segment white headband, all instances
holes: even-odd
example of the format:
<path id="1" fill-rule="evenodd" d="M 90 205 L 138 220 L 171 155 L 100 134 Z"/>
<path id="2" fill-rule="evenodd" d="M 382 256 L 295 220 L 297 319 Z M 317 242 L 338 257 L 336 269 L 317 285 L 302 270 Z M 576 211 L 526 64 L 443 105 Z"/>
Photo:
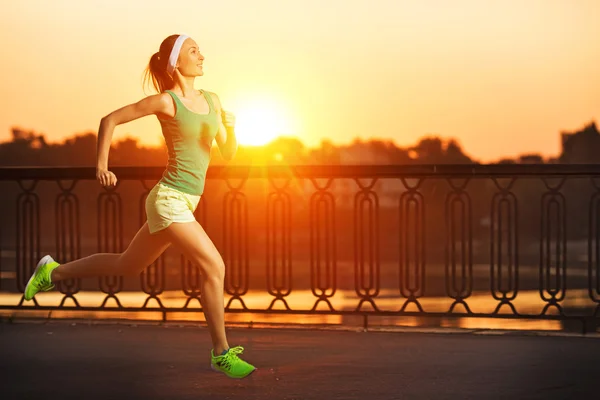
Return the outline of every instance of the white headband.
<path id="1" fill-rule="evenodd" d="M 190 36 L 183 34 L 177 38 L 170 54 L 169 59 L 167 65 L 167 73 L 171 76 L 173 74 L 183 42 Z"/>

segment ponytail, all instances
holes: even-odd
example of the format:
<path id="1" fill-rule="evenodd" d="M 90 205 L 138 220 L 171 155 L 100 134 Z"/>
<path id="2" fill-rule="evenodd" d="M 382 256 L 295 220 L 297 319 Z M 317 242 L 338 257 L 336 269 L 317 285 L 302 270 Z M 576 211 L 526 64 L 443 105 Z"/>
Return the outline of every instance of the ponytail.
<path id="1" fill-rule="evenodd" d="M 180 35 L 171 35 L 164 40 L 161 44 L 159 51 L 152 55 L 148 64 L 144 72 L 144 86 L 152 86 L 159 94 L 166 90 L 174 87 L 174 82 L 167 72 L 167 65 L 169 56 L 177 38 Z"/>

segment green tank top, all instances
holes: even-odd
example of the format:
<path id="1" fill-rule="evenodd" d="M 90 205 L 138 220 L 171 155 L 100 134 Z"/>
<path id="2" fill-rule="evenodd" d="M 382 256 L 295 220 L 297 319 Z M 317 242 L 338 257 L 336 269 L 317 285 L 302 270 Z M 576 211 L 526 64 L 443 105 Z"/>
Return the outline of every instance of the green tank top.
<path id="1" fill-rule="evenodd" d="M 208 168 L 212 143 L 219 129 L 219 120 L 210 94 L 201 91 L 209 104 L 209 111 L 206 115 L 193 112 L 186 107 L 175 93 L 170 90 L 166 90 L 172 97 L 175 103 L 175 115 L 172 119 L 166 120 L 159 119 L 168 150 L 168 163 L 160 182 L 182 192 L 194 195 L 201 195 L 204 189 L 206 172 Z"/>

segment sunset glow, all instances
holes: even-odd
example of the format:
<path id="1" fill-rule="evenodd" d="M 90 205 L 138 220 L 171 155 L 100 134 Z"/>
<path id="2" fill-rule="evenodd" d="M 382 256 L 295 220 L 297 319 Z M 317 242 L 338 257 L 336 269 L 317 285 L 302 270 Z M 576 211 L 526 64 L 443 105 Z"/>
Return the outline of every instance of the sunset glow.
<path id="1" fill-rule="evenodd" d="M 235 112 L 236 118 L 236 133 L 239 144 L 250 145 L 254 146 L 266 144 L 281 135 L 289 134 L 295 130 L 288 112 L 275 102 L 273 102 L 255 100 L 246 105 L 242 104 Z"/>
<path id="2" fill-rule="evenodd" d="M 135 0 L 106 0 L 99 3 L 74 0 L 2 2 L 3 25 L 0 40 L 5 56 L 0 83 L 6 94 L 0 102 L 0 140 L 9 140 L 12 126 L 43 133 L 48 142 L 56 142 L 80 132 L 95 132 L 103 115 L 145 97 L 140 76 L 162 40 L 173 33 L 187 33 L 196 40 L 204 57 L 204 75 L 196 80 L 195 86 L 218 94 L 224 108 L 236 115 L 239 143 L 261 145 L 280 135 L 299 137 L 306 146 L 317 147 L 324 138 L 338 145 L 351 143 L 355 138 L 393 140 L 398 146 L 411 146 L 426 134 L 456 139 L 468 154 L 483 162 L 530 152 L 555 157 L 561 149 L 560 131 L 575 131 L 594 120 L 600 123 L 600 47 L 596 43 L 600 35 L 600 0 L 507 0 L 491 2 L 476 0 L 377 1 L 367 0 L 279 0 L 199 2 L 195 0 L 181 0 L 176 3 Z M 144 145 L 163 145 L 160 127 L 155 118 L 143 118 L 115 128 L 114 140 L 134 136 Z"/>

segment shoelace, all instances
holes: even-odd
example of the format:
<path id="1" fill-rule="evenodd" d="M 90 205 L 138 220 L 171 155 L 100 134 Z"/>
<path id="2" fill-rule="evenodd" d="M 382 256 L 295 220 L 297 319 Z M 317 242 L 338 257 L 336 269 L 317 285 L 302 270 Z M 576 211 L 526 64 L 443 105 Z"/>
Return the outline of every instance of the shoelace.
<path id="1" fill-rule="evenodd" d="M 245 349 L 241 346 L 235 346 L 237 347 L 230 348 L 226 354 L 222 356 L 224 358 L 221 360 L 219 360 L 218 364 L 223 366 L 228 369 L 233 365 L 233 363 L 239 360 L 238 354 L 242 354 L 244 350 Z"/>
<path id="2" fill-rule="evenodd" d="M 50 289 L 54 287 L 52 283 L 47 275 L 42 275 L 42 278 L 37 282 L 36 287 L 39 290 L 46 290 Z M 46 272 L 44 271 L 40 271 L 40 273 Z"/>

